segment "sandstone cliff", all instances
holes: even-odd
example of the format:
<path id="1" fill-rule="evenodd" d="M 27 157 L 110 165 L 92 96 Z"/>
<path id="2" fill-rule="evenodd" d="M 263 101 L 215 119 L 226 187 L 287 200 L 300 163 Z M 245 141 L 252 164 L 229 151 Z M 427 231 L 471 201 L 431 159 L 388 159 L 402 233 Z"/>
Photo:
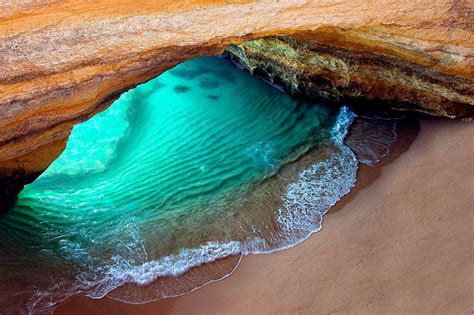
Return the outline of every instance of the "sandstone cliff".
<path id="1" fill-rule="evenodd" d="M 357 86 L 349 85 L 345 92 L 339 89 L 325 89 L 328 93 L 379 99 L 388 92 L 391 107 L 407 108 L 414 99 L 415 109 L 446 116 L 469 116 L 472 104 L 474 63 L 473 30 L 473 8 L 469 1 L 343 1 L 269 1 L 199 0 L 147 1 L 103 0 L 99 1 L 6 1 L 0 7 L 0 208 L 7 209 L 22 185 L 31 181 L 45 169 L 61 152 L 72 127 L 105 108 L 124 91 L 150 79 L 178 63 L 197 56 L 219 54 L 227 45 L 272 35 L 292 35 L 294 39 L 276 38 L 300 53 L 299 43 L 308 40 L 319 49 L 315 63 L 324 64 L 324 76 L 329 77 L 327 70 L 332 68 L 331 83 L 347 80 L 346 73 L 339 73 L 340 60 L 359 62 L 349 81 L 357 82 Z M 369 69 L 373 60 L 383 60 L 376 71 L 388 70 L 388 79 L 366 84 L 371 78 Z M 311 74 L 320 71 L 312 66 Z M 451 102 L 443 105 L 445 98 Z"/>

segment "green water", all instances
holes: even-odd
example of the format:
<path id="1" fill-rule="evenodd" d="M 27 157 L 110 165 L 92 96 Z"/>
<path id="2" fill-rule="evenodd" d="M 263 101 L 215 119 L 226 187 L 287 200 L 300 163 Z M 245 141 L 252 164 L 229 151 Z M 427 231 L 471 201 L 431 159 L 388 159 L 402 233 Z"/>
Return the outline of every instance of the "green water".
<path id="1" fill-rule="evenodd" d="M 75 127 L 64 152 L 39 179 L 24 189 L 14 210 L 0 218 L 0 242 L 3 254 L 0 260 L 0 288 L 3 292 L 0 302 L 3 307 L 11 302 L 13 291 L 16 299 L 33 310 L 47 310 L 70 295 L 80 293 L 98 297 L 127 282 L 150 284 L 159 276 L 179 275 L 197 265 L 231 255 L 250 252 L 269 251 L 294 244 L 320 228 L 322 214 L 353 186 L 357 163 L 354 156 L 342 143 L 350 118 L 350 113 L 293 99 L 233 66 L 228 60 L 217 58 L 200 58 L 182 64 L 152 80 L 124 94 L 106 111 Z M 295 161 L 312 148 L 319 164 L 300 173 Z"/>

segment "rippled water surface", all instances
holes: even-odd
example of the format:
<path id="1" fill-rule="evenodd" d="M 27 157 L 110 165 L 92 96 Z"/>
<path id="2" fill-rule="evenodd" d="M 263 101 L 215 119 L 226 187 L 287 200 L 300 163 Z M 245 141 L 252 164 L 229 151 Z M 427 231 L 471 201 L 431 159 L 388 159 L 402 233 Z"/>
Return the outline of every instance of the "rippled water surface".
<path id="1" fill-rule="evenodd" d="M 15 209 L 0 218 L 0 305 L 6 311 L 20 307 L 26 311 L 49 312 L 57 303 L 78 292 L 93 297 L 109 296 L 131 302 L 142 302 L 183 293 L 204 284 L 198 275 L 186 272 L 199 265 L 227 257 L 238 257 L 242 254 L 268 252 L 294 245 L 320 229 L 323 214 L 355 184 L 358 161 L 355 154 L 342 142 L 355 115 L 347 108 L 335 109 L 295 100 L 236 68 L 228 60 L 217 58 L 200 58 L 179 65 L 155 79 L 124 94 L 106 111 L 75 127 L 65 151 L 41 177 L 22 192 Z M 375 162 L 391 139 L 375 142 L 374 153 L 366 153 L 365 162 Z M 184 280 L 174 285 L 156 285 L 168 276 L 182 276 Z M 227 273 L 227 268 L 214 276 L 219 278 Z M 136 288 L 147 286 L 146 295 Z M 134 290 L 125 290 L 130 285 L 136 286 Z M 359 121 L 359 129 L 367 127 Z M 383 128 L 390 131 L 391 123 Z"/>

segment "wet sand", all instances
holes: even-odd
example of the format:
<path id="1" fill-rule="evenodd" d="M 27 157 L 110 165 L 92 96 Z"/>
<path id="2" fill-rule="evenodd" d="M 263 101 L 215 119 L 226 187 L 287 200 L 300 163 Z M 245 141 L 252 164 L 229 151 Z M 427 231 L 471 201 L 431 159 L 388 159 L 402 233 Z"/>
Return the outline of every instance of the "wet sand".
<path id="1" fill-rule="evenodd" d="M 244 258 L 233 275 L 184 296 L 141 305 L 131 305 L 109 299 L 94 300 L 83 297 L 73 298 L 57 310 L 55 314 L 187 314 L 192 313 L 223 314 L 302 313 L 414 313 L 431 314 L 436 313 L 471 314 L 474 287 L 472 242 L 473 238 L 474 154 L 474 123 L 421 117 L 419 133 L 408 150 L 402 145 L 394 155 L 386 160 L 382 168 L 363 167 L 359 172 L 359 186 L 326 215 L 323 230 L 294 248 L 267 255 L 252 255 Z"/>

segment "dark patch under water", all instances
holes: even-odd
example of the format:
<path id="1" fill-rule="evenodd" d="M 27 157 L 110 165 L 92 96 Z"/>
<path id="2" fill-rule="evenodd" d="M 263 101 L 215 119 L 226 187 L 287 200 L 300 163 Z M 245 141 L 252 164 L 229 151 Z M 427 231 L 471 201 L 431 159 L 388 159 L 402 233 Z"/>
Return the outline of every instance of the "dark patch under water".
<path id="1" fill-rule="evenodd" d="M 207 95 L 207 99 L 208 98 L 212 100 L 218 100 L 219 98 L 219 96 L 215 95 Z"/>
<path id="2" fill-rule="evenodd" d="M 175 93 L 183 93 L 188 92 L 191 88 L 189 86 L 183 85 L 176 85 L 173 90 L 174 90 Z"/>

